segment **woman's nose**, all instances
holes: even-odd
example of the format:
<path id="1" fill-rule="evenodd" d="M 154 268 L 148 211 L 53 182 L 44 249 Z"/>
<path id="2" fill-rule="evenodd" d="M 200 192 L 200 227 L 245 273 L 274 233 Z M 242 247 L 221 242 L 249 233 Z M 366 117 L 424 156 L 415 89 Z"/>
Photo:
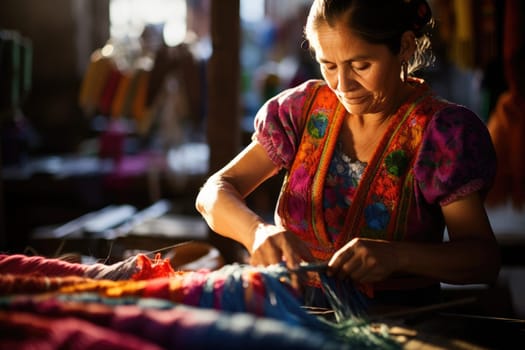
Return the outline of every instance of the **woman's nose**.
<path id="1" fill-rule="evenodd" d="M 337 90 L 343 92 L 352 91 L 350 90 L 355 89 L 356 83 L 353 73 L 350 69 L 340 69 L 338 73 L 338 75 Z"/>

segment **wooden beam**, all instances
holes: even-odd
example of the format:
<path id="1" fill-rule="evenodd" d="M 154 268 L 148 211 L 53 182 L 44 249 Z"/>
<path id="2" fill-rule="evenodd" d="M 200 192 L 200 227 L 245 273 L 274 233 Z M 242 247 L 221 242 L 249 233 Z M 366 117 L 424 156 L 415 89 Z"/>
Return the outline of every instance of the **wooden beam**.
<path id="1" fill-rule="evenodd" d="M 208 105 L 207 126 L 207 141 L 210 148 L 210 174 L 221 168 L 239 152 L 241 145 L 241 136 L 240 69 L 240 5 L 239 0 L 222 0 L 220 1 L 211 1 L 211 11 L 210 28 L 213 52 L 208 63 Z M 210 236 L 210 242 L 219 249 L 227 263 L 240 260 L 240 245 L 211 231 Z"/>
<path id="2" fill-rule="evenodd" d="M 6 250 L 7 250 L 7 236 L 5 224 L 4 200 L 3 181 L 2 170 L 3 164 L 1 154 L 2 154 L 2 150 L 1 143 L 0 144 L 0 252 Z"/>

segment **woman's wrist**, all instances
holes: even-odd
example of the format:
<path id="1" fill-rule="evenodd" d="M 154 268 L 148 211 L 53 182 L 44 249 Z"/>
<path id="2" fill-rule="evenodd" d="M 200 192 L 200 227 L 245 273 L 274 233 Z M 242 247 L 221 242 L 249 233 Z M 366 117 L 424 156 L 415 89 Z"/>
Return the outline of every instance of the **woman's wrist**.
<path id="1" fill-rule="evenodd" d="M 276 234 L 282 233 L 286 231 L 286 229 L 282 227 L 262 221 L 260 221 L 253 226 L 252 235 L 251 233 L 252 241 L 250 247 L 247 247 L 252 254 L 267 238 Z"/>

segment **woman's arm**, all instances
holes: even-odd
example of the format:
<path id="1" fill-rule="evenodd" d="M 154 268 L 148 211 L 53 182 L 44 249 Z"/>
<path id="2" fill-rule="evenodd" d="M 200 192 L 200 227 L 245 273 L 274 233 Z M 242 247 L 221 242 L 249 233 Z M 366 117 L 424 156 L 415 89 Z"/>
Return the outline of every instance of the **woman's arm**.
<path id="1" fill-rule="evenodd" d="M 200 190 L 196 199 L 196 207 L 213 231 L 237 241 L 242 244 L 251 252 L 255 238 L 254 235 L 256 228 L 265 223 L 261 217 L 248 208 L 244 200 L 251 192 L 267 179 L 276 174 L 278 170 L 269 157 L 263 147 L 256 142 L 252 142 L 240 153 L 224 167 L 210 177 Z"/>
<path id="2" fill-rule="evenodd" d="M 447 205 L 442 208 L 450 238 L 448 242 L 436 243 L 392 242 L 388 241 L 356 238 L 350 242 L 333 256 L 329 263 L 329 272 L 343 278 L 350 278 L 362 282 L 374 282 L 382 280 L 394 273 L 401 274 L 412 274 L 430 277 L 446 283 L 457 284 L 482 283 L 493 283 L 497 278 L 500 266 L 499 248 L 496 241 L 481 198 L 478 193 L 473 193 Z"/>
<path id="3" fill-rule="evenodd" d="M 422 246 L 419 250 L 409 248 L 401 266 L 403 270 L 412 273 L 418 273 L 436 278 L 443 282 L 460 284 L 473 283 L 490 283 L 496 281 L 500 267 L 499 247 L 491 227 L 481 196 L 476 192 L 442 207 L 449 237 L 449 241 L 435 248 Z"/>
<path id="4" fill-rule="evenodd" d="M 314 260 L 310 252 L 299 238 L 284 228 L 266 222 L 246 205 L 244 199 L 248 195 L 264 181 L 278 172 L 278 168 L 271 160 L 262 146 L 256 142 L 253 142 L 226 166 L 210 177 L 201 189 L 196 200 L 196 208 L 202 215 L 212 230 L 224 236 L 232 239 L 242 244 L 251 255 L 250 262 L 255 265 L 269 265 L 285 261 L 291 267 L 295 266 L 304 260 L 309 261 Z"/>

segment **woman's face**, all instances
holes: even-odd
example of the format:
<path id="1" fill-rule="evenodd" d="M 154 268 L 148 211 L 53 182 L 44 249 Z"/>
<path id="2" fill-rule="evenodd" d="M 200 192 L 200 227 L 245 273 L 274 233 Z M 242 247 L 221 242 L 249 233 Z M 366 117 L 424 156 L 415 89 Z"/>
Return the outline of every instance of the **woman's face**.
<path id="1" fill-rule="evenodd" d="M 371 44 L 363 40 L 353 33 L 343 24 L 338 24 L 332 28 L 326 24 L 318 26 L 318 30 L 311 41 L 324 78 L 328 85 L 337 95 L 340 101 L 349 113 L 356 115 L 387 113 L 395 106 L 397 98 L 403 84 L 400 77 L 401 60 L 397 55 L 393 55 L 385 45 Z"/>

